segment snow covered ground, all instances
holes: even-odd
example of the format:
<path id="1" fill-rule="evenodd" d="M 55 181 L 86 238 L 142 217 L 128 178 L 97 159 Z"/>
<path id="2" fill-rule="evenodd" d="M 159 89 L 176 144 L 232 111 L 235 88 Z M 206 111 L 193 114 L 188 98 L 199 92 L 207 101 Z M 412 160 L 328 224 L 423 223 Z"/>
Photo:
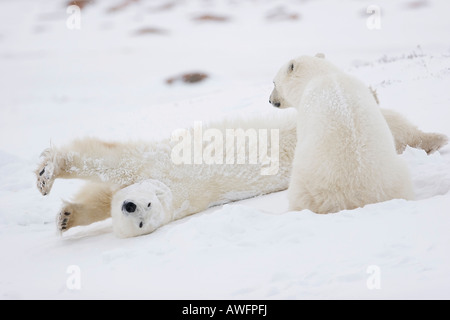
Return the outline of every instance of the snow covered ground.
<path id="1" fill-rule="evenodd" d="M 147 236 L 122 240 L 111 234 L 111 220 L 71 230 L 62 237 L 56 233 L 55 218 L 63 199 L 68 199 L 80 185 L 80 181 L 57 181 L 50 196 L 43 198 L 36 189 L 33 172 L 40 152 L 52 143 L 58 145 L 77 137 L 90 135 L 109 140 L 124 140 L 169 136 L 174 129 L 192 126 L 195 121 L 216 120 L 232 116 L 284 112 L 272 109 L 268 103 L 272 79 L 279 67 L 289 59 L 298 55 L 324 52 L 330 60 L 378 90 L 382 107 L 399 111 L 423 130 L 450 134 L 450 83 L 449 2 L 445 0 L 381 1 L 294 1 L 244 0 L 186 1 L 96 1 L 81 9 L 81 29 L 70 30 L 73 11 L 66 12 L 68 1 L 2 0 L 0 4 L 0 248 L 0 299 L 75 299 L 92 298 L 199 299 L 347 299 L 450 298 L 450 146 L 430 156 L 419 150 L 407 149 L 403 156 L 412 171 L 417 201 L 394 200 L 332 215 L 316 215 L 308 211 L 287 213 L 286 193 L 282 192 L 214 208 L 168 225 Z M 211 75 L 204 83 L 166 85 L 166 78 L 190 71 L 200 71 Z M 367 8 L 375 3 L 381 11 L 380 29 L 370 30 L 377 13 L 367 13 Z M 222 17 L 226 21 L 194 20 L 203 15 Z"/>

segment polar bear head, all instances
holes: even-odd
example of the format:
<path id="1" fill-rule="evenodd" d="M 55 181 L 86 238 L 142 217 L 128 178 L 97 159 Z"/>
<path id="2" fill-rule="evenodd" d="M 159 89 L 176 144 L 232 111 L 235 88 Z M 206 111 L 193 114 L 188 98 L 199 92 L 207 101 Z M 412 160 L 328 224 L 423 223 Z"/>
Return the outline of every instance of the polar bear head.
<path id="1" fill-rule="evenodd" d="M 303 93 L 309 82 L 318 76 L 322 76 L 339 70 L 326 60 L 324 54 L 318 54 L 315 56 L 304 56 L 291 60 L 280 69 L 274 79 L 274 88 L 270 97 L 269 103 L 278 108 L 286 108 L 299 106 Z"/>
<path id="2" fill-rule="evenodd" d="M 161 226 L 166 224 L 172 220 L 172 194 L 170 189 L 164 184 L 157 180 L 148 179 L 119 190 L 113 197 L 112 202 L 111 212 L 113 223 L 113 230 L 116 235 L 122 238 L 132 237 L 147 234 L 152 232 Z"/>

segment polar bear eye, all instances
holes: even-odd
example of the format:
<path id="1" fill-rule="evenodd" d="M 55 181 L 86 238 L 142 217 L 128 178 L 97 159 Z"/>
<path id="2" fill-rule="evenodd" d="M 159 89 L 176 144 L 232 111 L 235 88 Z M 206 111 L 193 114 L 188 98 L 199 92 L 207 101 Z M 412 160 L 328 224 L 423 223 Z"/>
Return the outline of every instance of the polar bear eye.
<path id="1" fill-rule="evenodd" d="M 147 207 L 150 208 L 151 207 L 151 203 L 152 202 L 148 203 Z"/>

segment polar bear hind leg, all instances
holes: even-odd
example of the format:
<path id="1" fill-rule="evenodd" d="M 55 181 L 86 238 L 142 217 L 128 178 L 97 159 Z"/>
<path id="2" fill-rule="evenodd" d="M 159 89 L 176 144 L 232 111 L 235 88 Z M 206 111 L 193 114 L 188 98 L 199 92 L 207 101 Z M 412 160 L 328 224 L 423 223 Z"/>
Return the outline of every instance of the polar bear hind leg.
<path id="1" fill-rule="evenodd" d="M 425 133 L 418 130 L 421 134 L 415 141 L 415 144 L 416 148 L 421 148 L 427 152 L 427 154 L 431 154 L 440 149 L 445 145 L 448 143 L 448 139 L 446 135 L 435 133 Z"/>
<path id="2" fill-rule="evenodd" d="M 298 172 L 297 170 L 293 172 L 288 190 L 289 210 L 292 211 L 301 211 L 305 209 L 309 209 L 316 213 L 320 213 L 318 209 L 324 204 L 316 202 L 317 196 L 317 191 L 309 189 L 308 186 L 311 185 L 308 181 L 308 174 L 305 172 Z"/>
<path id="3" fill-rule="evenodd" d="M 448 143 L 448 139 L 445 135 L 437 133 L 427 133 L 420 130 L 403 116 L 396 112 L 386 109 L 380 109 L 390 129 L 395 141 L 396 150 L 400 155 L 405 149 L 407 145 L 413 148 L 423 149 L 428 155 L 440 149 Z"/>
<path id="4" fill-rule="evenodd" d="M 89 182 L 77 193 L 72 202 L 64 201 L 63 206 L 57 216 L 57 228 L 60 232 L 64 232 L 76 226 L 83 226 L 106 219 L 111 217 L 111 200 L 114 193 L 112 187 L 107 184 L 94 183 Z"/>

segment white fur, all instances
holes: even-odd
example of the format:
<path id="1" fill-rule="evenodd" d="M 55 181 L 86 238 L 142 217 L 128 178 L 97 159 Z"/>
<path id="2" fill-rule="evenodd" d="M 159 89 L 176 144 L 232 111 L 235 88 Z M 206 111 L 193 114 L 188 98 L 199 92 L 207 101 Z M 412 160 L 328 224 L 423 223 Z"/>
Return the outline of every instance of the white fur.
<path id="1" fill-rule="evenodd" d="M 346 74 L 321 57 L 310 57 L 304 56 L 290 62 L 280 70 L 274 80 L 275 88 L 271 98 L 273 104 L 281 108 L 294 107 L 297 111 L 297 143 L 293 165 L 293 170 L 288 193 L 290 209 L 295 210 L 309 209 L 317 213 L 328 213 L 360 207 L 368 204 L 396 198 L 413 199 L 413 194 L 411 180 L 405 163 L 398 157 L 391 132 L 370 90 L 358 80 Z"/>
<path id="2" fill-rule="evenodd" d="M 140 234 L 147 234 L 152 232 L 161 226 L 173 220 L 173 198 L 171 190 L 164 184 L 156 180 L 148 179 L 124 188 L 120 190 L 113 196 L 111 204 L 111 213 L 113 221 L 113 232 L 120 237 L 128 237 L 135 234 L 140 228 Z M 122 208 L 125 201 L 133 201 L 137 206 L 136 211 L 132 213 L 127 212 Z"/>
<path id="3" fill-rule="evenodd" d="M 87 185 L 88 191 L 80 192 L 81 196 L 76 199 L 77 204 L 66 204 L 61 211 L 58 221 L 62 232 L 76 225 L 70 221 L 87 221 L 78 216 L 84 216 L 85 208 L 94 206 L 92 195 L 100 194 L 110 189 L 112 199 L 110 206 L 104 205 L 104 210 L 111 210 L 113 221 L 113 230 L 119 237 L 129 237 L 146 234 L 169 222 L 206 209 L 211 206 L 283 190 L 288 186 L 296 139 L 295 121 L 288 114 L 277 118 L 261 118 L 245 120 L 229 121 L 210 125 L 205 128 L 214 128 L 225 134 L 226 129 L 234 128 L 249 129 L 279 129 L 279 135 L 283 137 L 279 142 L 279 168 L 273 175 L 261 174 L 266 164 L 262 162 L 255 164 L 226 164 L 225 159 L 223 164 L 175 164 L 171 158 L 171 151 L 177 143 L 169 140 L 153 142 L 110 143 L 90 138 L 79 140 L 61 148 L 52 148 L 43 153 L 43 161 L 36 172 L 38 178 L 37 185 L 42 194 L 48 194 L 55 178 L 75 178 L 89 180 L 96 183 Z M 124 202 L 131 200 L 137 205 L 136 213 L 131 214 L 124 213 L 122 207 Z M 269 156 L 273 147 L 267 138 Z M 98 185 L 107 185 L 111 187 L 100 189 Z M 90 195 L 88 204 L 86 194 Z M 152 203 L 150 209 L 145 205 Z M 105 214 L 98 214 L 100 218 Z"/>
<path id="4" fill-rule="evenodd" d="M 261 169 L 267 167 L 264 163 L 250 164 L 204 164 L 176 165 L 171 158 L 171 153 L 177 143 L 169 139 L 158 141 L 145 141 L 124 143 L 108 142 L 90 138 L 80 139 L 62 147 L 53 147 L 43 152 L 42 160 L 36 171 L 38 189 L 44 195 L 48 195 L 56 178 L 70 179 L 74 178 L 91 181 L 75 195 L 72 202 L 65 201 L 57 218 L 58 229 L 63 232 L 75 226 L 86 225 L 112 216 L 114 233 L 121 237 L 130 237 L 146 234 L 169 222 L 203 210 L 211 206 L 278 191 L 288 189 L 297 138 L 295 117 L 289 112 L 278 117 L 263 116 L 250 119 L 229 120 L 209 125 L 203 129 L 213 128 L 223 133 L 228 129 L 279 129 L 279 167 L 274 175 L 263 175 Z M 300 146 L 297 150 L 297 157 L 315 169 L 324 170 L 322 180 L 312 175 L 302 175 L 301 166 L 297 166 L 294 180 L 301 177 L 305 188 L 298 198 L 310 196 L 332 179 L 336 179 L 343 175 L 343 171 L 332 171 L 332 165 L 352 171 L 356 167 L 347 162 L 350 150 L 360 150 L 364 136 L 357 131 L 347 137 L 342 130 L 337 130 L 340 134 L 316 149 L 317 136 L 304 135 L 304 131 L 312 124 L 304 120 L 299 131 Z M 419 141 L 429 141 L 430 151 L 436 150 L 446 143 L 446 136 L 422 133 L 398 114 L 385 110 L 386 119 L 394 134 L 400 152 L 405 146 L 424 147 Z M 136 213 L 130 214 L 122 210 L 124 202 L 131 200 L 137 205 Z M 388 149 L 386 159 L 393 159 L 392 141 L 378 151 L 382 154 Z M 379 167 L 365 167 L 365 176 L 378 176 Z M 326 155 L 335 152 L 346 165 L 342 167 Z M 385 124 L 380 134 L 373 139 L 390 140 Z M 345 110 L 335 111 L 346 122 L 351 123 L 352 118 L 345 117 Z M 357 183 L 357 174 L 351 179 L 344 175 L 346 183 Z M 338 117 L 325 125 L 334 128 L 339 122 Z M 365 191 L 371 194 L 377 183 L 365 181 L 372 187 Z M 361 158 L 365 164 L 369 153 L 361 152 Z M 388 180 L 392 180 L 403 171 L 394 172 Z M 343 145 L 348 150 L 341 155 L 338 151 Z M 288 100 L 283 102 L 283 107 L 292 102 L 289 95 Z M 329 163 L 315 161 L 326 158 Z M 276 87 L 282 91 L 289 86 Z M 320 116 L 315 120 L 329 120 Z M 279 94 L 275 89 L 272 99 Z M 377 153 L 376 148 L 371 148 L 371 153 Z M 267 154 L 271 154 L 271 143 Z M 384 122 L 375 116 L 377 122 Z M 208 149 L 208 142 L 203 146 Z M 376 172 L 369 173 L 369 168 Z M 307 176 L 312 182 L 308 183 Z"/>

